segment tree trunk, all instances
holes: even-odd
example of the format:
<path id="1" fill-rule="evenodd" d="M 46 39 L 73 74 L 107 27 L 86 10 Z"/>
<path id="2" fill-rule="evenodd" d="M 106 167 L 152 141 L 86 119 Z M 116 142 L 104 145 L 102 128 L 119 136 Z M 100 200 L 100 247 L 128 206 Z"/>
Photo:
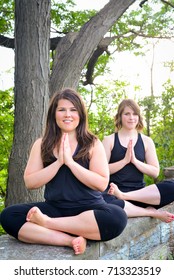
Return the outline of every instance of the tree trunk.
<path id="1" fill-rule="evenodd" d="M 16 0 L 15 3 L 15 112 L 14 135 L 13 145 L 9 161 L 9 173 L 7 189 L 6 206 L 11 204 L 25 202 L 43 200 L 43 190 L 27 191 L 24 184 L 23 177 L 24 170 L 26 165 L 31 145 L 37 138 L 41 136 L 49 99 L 48 87 L 49 69 L 49 52 L 50 18 L 50 0 L 21 0 Z"/>

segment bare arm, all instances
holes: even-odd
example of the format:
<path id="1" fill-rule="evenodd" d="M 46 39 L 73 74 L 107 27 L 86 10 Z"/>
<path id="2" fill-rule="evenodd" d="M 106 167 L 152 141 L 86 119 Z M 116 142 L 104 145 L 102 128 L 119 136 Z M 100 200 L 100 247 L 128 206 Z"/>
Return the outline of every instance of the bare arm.
<path id="1" fill-rule="evenodd" d="M 136 159 L 133 148 L 132 149 L 132 157 L 131 162 L 136 166 L 138 170 L 145 174 L 154 178 L 156 178 L 159 174 L 159 164 L 158 160 L 154 143 L 152 139 L 151 138 L 144 135 L 142 135 L 143 143 L 144 141 L 145 151 L 145 163 L 142 162 Z"/>
<path id="2" fill-rule="evenodd" d="M 34 144 L 31 150 L 27 165 L 25 169 L 24 176 L 24 180 L 27 188 L 30 189 L 35 189 L 39 188 L 43 186 L 47 183 L 54 177 L 61 166 L 63 164 L 59 161 L 61 160 L 56 160 L 55 162 L 44 168 L 43 163 L 41 157 L 41 143 L 42 139 L 38 139 Z"/>
<path id="3" fill-rule="evenodd" d="M 91 159 L 90 157 L 90 159 L 89 170 L 83 167 L 73 160 L 72 156 L 71 156 L 69 144 L 68 137 L 66 137 L 64 147 L 64 154 L 65 164 L 70 168 L 72 172 L 76 177 L 79 180 L 84 184 L 90 188 L 96 190 L 101 191 L 101 192 L 105 190 L 108 184 L 109 180 L 109 172 L 108 165 L 105 152 L 102 144 L 100 140 L 96 140 L 96 141 L 90 152 Z"/>
<path id="4" fill-rule="evenodd" d="M 136 159 L 133 146 L 132 145 L 132 141 L 131 139 L 128 145 L 127 150 L 125 157 L 121 160 L 120 161 L 109 164 L 109 168 L 110 174 L 112 174 L 120 170 L 121 169 L 130 162 L 131 162 L 136 166 L 138 170 L 145 174 L 154 178 L 156 178 L 159 174 L 159 164 L 156 152 L 155 146 L 153 140 L 149 137 L 142 135 L 143 140 L 145 148 L 145 160 L 146 162 L 144 163 Z M 111 156 L 111 152 L 114 144 L 114 134 L 111 135 L 104 138 L 103 143 L 105 150 L 108 162 L 109 162 Z"/>

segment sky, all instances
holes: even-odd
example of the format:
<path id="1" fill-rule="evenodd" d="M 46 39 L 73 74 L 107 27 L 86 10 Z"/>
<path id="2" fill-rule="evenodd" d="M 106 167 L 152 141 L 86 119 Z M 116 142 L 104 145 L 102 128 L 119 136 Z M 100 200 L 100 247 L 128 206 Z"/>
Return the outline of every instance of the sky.
<path id="1" fill-rule="evenodd" d="M 74 0 L 74 1 L 80 10 L 81 9 L 94 9 L 99 10 L 104 7 L 104 5 L 108 3 L 110 1 L 108 0 L 86 0 L 88 1 L 80 0 Z"/>
<path id="2" fill-rule="evenodd" d="M 129 96 L 133 97 L 135 93 L 134 88 L 135 85 L 141 85 L 141 90 L 139 94 L 143 96 L 150 94 L 150 69 L 152 58 L 152 54 L 151 50 L 145 50 L 145 57 L 136 57 L 128 52 L 116 53 L 114 55 L 114 61 L 110 63 L 111 74 L 105 77 L 106 80 L 111 79 L 119 79 L 128 81 L 131 85 L 127 88 Z M 155 48 L 155 59 L 154 78 L 153 78 L 155 93 L 157 96 L 162 90 L 162 86 L 166 79 L 170 77 L 174 82 L 174 73 L 170 73 L 169 68 L 164 68 L 163 63 L 165 61 L 169 61 L 174 60 L 174 41 L 164 40 L 159 44 L 157 44 Z M 0 47 L 0 89 L 4 90 L 14 86 L 14 51 L 10 49 L 4 47 Z M 77 4 L 79 9 L 100 9 L 110 0 L 90 0 L 86 1 L 78 0 L 74 0 Z M 96 82 L 103 82 L 103 77 L 97 79 Z"/>
<path id="3" fill-rule="evenodd" d="M 127 52 L 118 53 L 114 55 L 114 61 L 111 66 L 112 72 L 111 76 L 114 78 L 120 78 L 124 80 L 124 78 L 131 83 L 129 89 L 131 97 L 134 97 L 135 92 L 133 86 L 140 85 L 142 89 L 140 93 L 141 96 L 149 96 L 151 93 L 151 75 L 152 53 L 153 55 L 152 49 L 152 45 L 148 45 L 149 49 L 147 51 L 147 45 L 144 52 L 145 56 L 139 56 L 137 57 Z M 162 40 L 155 46 L 154 55 L 153 80 L 154 92 L 155 96 L 160 95 L 163 89 L 163 84 L 170 78 L 174 82 L 174 72 L 171 72 L 168 67 L 164 67 L 164 63 L 168 61 L 174 61 L 174 41 L 168 40 Z"/>
<path id="4" fill-rule="evenodd" d="M 14 51 L 11 49 L 6 48 L 4 47 L 0 47 L 0 90 L 5 90 L 9 88 L 14 86 Z"/>

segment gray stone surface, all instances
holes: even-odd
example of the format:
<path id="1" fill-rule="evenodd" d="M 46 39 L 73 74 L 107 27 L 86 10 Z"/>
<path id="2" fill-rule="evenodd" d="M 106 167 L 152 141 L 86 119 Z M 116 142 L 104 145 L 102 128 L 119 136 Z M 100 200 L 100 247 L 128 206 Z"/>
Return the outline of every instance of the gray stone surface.
<path id="1" fill-rule="evenodd" d="M 96 241 L 92 246 L 88 244 L 85 254 L 78 256 L 74 255 L 73 251 L 71 248 L 65 247 L 61 247 L 42 245 L 26 244 L 19 241 L 8 235 L 4 235 L 0 237 L 0 260 L 28 260 L 26 259 L 33 260 L 66 260 L 71 259 L 69 260 L 76 259 L 74 260 L 81 259 L 98 259 L 99 244 Z"/>

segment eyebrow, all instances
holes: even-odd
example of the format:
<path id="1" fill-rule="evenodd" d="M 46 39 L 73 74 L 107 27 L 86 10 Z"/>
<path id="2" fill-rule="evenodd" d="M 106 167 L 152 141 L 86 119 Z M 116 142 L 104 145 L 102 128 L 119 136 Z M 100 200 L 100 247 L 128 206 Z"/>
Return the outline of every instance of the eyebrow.
<path id="1" fill-rule="evenodd" d="M 64 109 L 68 107 L 58 106 L 56 107 L 58 108 L 61 109 L 59 108 Z M 76 109 L 76 107 L 74 106 L 70 107 L 67 108 L 71 109 L 75 109 L 74 108 Z"/>

